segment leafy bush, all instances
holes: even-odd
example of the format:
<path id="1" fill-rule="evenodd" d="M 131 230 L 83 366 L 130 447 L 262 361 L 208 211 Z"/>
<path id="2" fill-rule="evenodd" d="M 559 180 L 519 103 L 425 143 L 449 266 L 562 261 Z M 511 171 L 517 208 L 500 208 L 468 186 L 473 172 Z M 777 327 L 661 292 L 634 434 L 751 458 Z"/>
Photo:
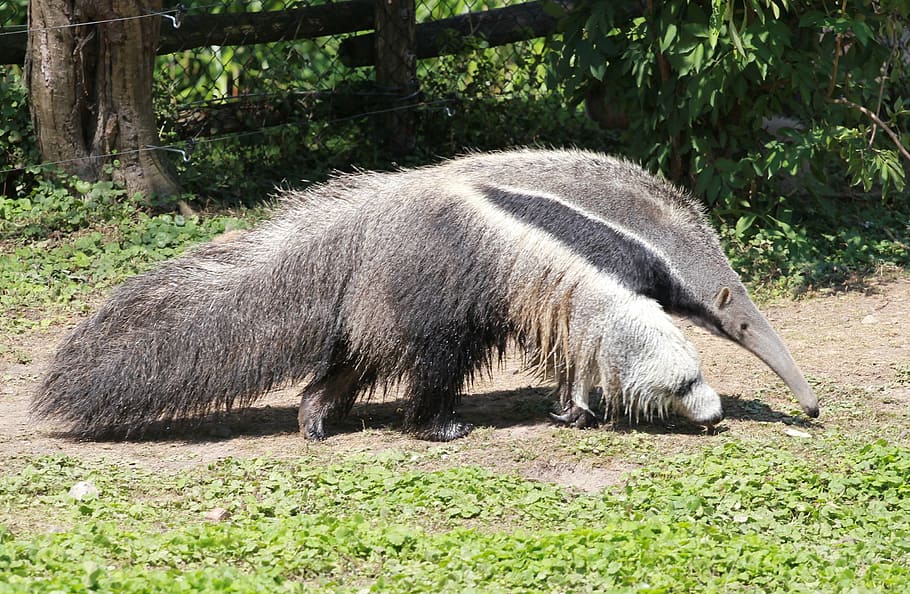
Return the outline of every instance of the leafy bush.
<path id="1" fill-rule="evenodd" d="M 438 101 L 441 107 L 422 111 L 419 146 L 424 147 L 425 160 L 437 155 L 452 156 L 468 149 L 491 150 L 527 145 L 570 146 L 606 151 L 615 150 L 617 134 L 598 128 L 581 110 L 566 106 L 560 84 L 548 85 L 546 74 L 546 52 L 542 39 L 515 44 L 514 53 L 508 54 L 488 48 L 482 39 L 459 39 L 453 54 L 439 57 L 427 63 L 422 89 L 429 102 Z"/>
<path id="2" fill-rule="evenodd" d="M 910 110 L 910 75 L 900 40 L 908 26 L 908 4 L 897 1 L 831 4 L 814 1 L 768 0 L 712 0 L 711 4 L 689 0 L 618 4 L 587 0 L 566 19 L 564 39 L 556 44 L 552 75 L 565 81 L 578 103 L 587 97 L 589 108 L 625 129 L 623 138 L 629 154 L 653 170 L 660 170 L 705 197 L 713 212 L 731 225 L 738 240 L 748 240 L 762 229 L 807 224 L 821 207 L 840 207 L 831 200 L 855 201 L 865 197 L 849 188 L 859 186 L 863 193 L 873 192 L 889 205 L 906 200 L 894 194 L 906 188 L 906 170 L 894 141 L 862 109 L 867 109 L 898 132 Z"/>
<path id="3" fill-rule="evenodd" d="M 26 91 L 17 67 L 0 66 L 0 173 L 0 186 L 0 195 L 14 196 L 19 191 L 34 181 L 34 171 L 12 171 L 38 163 L 40 159 L 37 149 L 27 107 Z"/>
<path id="4" fill-rule="evenodd" d="M 578 146 L 603 150 L 615 144 L 615 133 L 598 129 L 579 109 L 566 109 L 562 95 L 545 85 L 542 41 L 527 42 L 508 59 L 476 39 L 463 40 L 456 53 L 421 63 L 421 99 L 414 109 L 416 145 L 413 155 L 394 155 L 383 149 L 380 118 L 389 107 L 387 103 L 372 104 L 365 99 L 339 109 L 353 114 L 332 119 L 288 122 L 266 129 L 211 139 L 200 138 L 190 162 L 177 164 L 185 189 L 201 196 L 210 196 L 223 204 L 256 204 L 275 184 L 299 185 L 299 180 L 322 181 L 334 171 L 355 169 L 388 169 L 400 166 L 421 165 L 470 150 L 493 150 L 519 145 Z M 341 97 L 375 94 L 373 85 L 351 84 L 335 88 Z"/>
<path id="5" fill-rule="evenodd" d="M 721 226 L 721 236 L 731 263 L 758 296 L 796 295 L 824 287 L 850 287 L 867 276 L 891 269 L 906 268 L 910 262 L 910 204 L 902 204 L 900 208 L 887 209 L 875 204 L 867 204 L 861 208 L 845 206 L 820 212 L 812 222 L 799 222 L 799 216 L 789 209 L 782 209 L 780 219 L 773 219 L 772 224 L 755 226 L 745 233 L 732 226 Z"/>

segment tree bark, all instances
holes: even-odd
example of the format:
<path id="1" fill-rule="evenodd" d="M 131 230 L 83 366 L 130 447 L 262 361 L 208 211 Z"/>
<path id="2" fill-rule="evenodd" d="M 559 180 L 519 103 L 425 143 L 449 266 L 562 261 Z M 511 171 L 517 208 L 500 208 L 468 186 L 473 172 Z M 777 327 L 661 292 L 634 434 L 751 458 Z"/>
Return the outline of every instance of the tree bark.
<path id="1" fill-rule="evenodd" d="M 155 52 L 162 17 L 148 15 L 162 10 L 160 0 L 30 0 L 29 33 L 26 69 L 32 119 L 43 160 L 60 163 L 65 171 L 91 181 L 110 178 L 123 182 L 130 195 L 139 192 L 146 196 L 174 196 L 180 193 L 174 170 L 161 151 L 150 148 L 159 145 L 152 100 Z M 122 20 L 77 26 L 73 24 L 113 20 Z M 105 166 L 118 161 L 111 170 Z"/>

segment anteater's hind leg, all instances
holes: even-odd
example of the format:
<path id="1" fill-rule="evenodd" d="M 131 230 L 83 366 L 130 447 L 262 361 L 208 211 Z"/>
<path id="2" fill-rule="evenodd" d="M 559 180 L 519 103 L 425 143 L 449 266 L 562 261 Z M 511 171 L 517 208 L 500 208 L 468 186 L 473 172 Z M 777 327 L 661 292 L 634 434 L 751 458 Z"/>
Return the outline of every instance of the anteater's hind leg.
<path id="1" fill-rule="evenodd" d="M 503 317 L 497 317 L 494 313 L 481 317 L 482 323 L 463 325 L 454 321 L 432 331 L 422 330 L 419 345 L 420 356 L 414 368 L 409 371 L 406 381 L 408 402 L 405 418 L 405 430 L 422 439 L 445 442 L 466 436 L 473 430 L 474 426 L 457 418 L 455 409 L 459 402 L 463 388 L 476 371 L 489 366 L 494 353 L 504 353 L 506 346 L 506 339 L 512 329 Z"/>
<path id="2" fill-rule="evenodd" d="M 429 365 L 421 372 L 412 374 L 408 395 L 409 403 L 406 409 L 405 424 L 406 430 L 421 439 L 444 442 L 463 437 L 471 432 L 473 425 L 459 420 L 456 416 L 455 409 L 460 400 L 460 391 L 467 373 L 459 368 L 454 369 Z"/>
<path id="3" fill-rule="evenodd" d="M 435 392 L 416 396 L 417 407 L 413 414 L 409 415 L 405 422 L 407 428 L 418 438 L 433 441 L 445 442 L 466 436 L 473 430 L 474 426 L 458 419 L 454 410 L 460 397 L 457 393 L 443 394 Z"/>
<path id="4" fill-rule="evenodd" d="M 327 436 L 324 425 L 326 417 L 332 414 L 342 416 L 349 412 L 354 403 L 361 384 L 361 377 L 355 368 L 345 365 L 336 367 L 322 378 L 313 382 L 302 392 L 298 418 L 300 430 L 304 437 L 311 440 L 324 440 Z"/>

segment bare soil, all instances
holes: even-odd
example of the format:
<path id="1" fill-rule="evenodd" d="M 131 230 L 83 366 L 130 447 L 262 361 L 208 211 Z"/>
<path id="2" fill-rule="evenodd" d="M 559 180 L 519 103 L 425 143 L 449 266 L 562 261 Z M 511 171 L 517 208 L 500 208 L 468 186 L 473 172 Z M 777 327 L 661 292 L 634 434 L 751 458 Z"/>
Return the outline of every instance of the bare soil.
<path id="1" fill-rule="evenodd" d="M 609 424 L 586 432 L 556 426 L 547 418 L 555 403 L 548 386 L 521 372 L 515 359 L 473 386 L 462 402 L 461 416 L 478 427 L 467 438 L 444 444 L 419 441 L 400 433 L 400 404 L 393 394 L 358 403 L 348 418 L 332 427 L 336 433 L 323 443 L 306 442 L 297 432 L 297 390 L 288 389 L 269 394 L 250 409 L 216 415 L 199 424 L 167 426 L 153 439 L 122 442 L 84 442 L 59 433 L 52 424 L 33 424 L 28 415 L 29 398 L 68 327 L 56 327 L 23 335 L 0 337 L 0 466 L 22 457 L 43 454 L 64 454 L 82 458 L 103 458 L 158 471 L 173 471 L 230 457 L 307 457 L 328 462 L 356 453 L 392 450 L 413 452 L 425 467 L 478 464 L 491 469 L 591 491 L 619 483 L 624 472 L 641 464 L 641 451 L 669 454 L 693 450 L 715 441 L 758 437 L 785 440 L 818 438 L 829 432 L 873 438 L 881 436 L 908 446 L 910 438 L 910 277 L 866 282 L 861 289 L 772 304 L 763 309 L 820 395 L 821 417 L 816 421 L 807 420 L 782 382 L 758 360 L 741 349 L 682 321 L 686 333 L 699 349 L 707 379 L 722 396 L 727 417 L 715 434 L 708 435 L 680 420 L 641 425 Z M 602 447 L 583 447 L 593 436 Z M 607 447 L 612 440 L 621 446 L 614 451 Z"/>

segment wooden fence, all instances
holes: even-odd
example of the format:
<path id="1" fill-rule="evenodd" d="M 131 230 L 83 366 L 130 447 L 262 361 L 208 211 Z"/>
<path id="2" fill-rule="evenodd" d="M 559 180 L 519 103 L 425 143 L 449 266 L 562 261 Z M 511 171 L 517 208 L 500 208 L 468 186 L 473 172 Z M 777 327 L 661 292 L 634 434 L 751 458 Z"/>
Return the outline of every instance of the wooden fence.
<path id="1" fill-rule="evenodd" d="M 173 20 L 165 19 L 162 24 L 157 54 L 164 55 L 201 47 L 250 45 L 362 33 L 343 40 L 336 57 L 347 68 L 375 67 L 375 84 L 398 106 L 406 103 L 418 87 L 416 61 L 457 52 L 467 38 L 482 38 L 489 47 L 546 36 L 556 31 L 558 23 L 557 15 L 571 9 L 573 0 L 534 0 L 501 8 L 469 13 L 426 23 L 415 23 L 415 0 L 350 0 L 294 9 L 251 13 L 226 13 L 182 16 L 177 27 Z M 386 137 L 393 152 L 407 152 L 414 142 L 413 122 L 407 110 L 393 109 L 386 117 Z M 18 29 L 0 27 L 0 64 L 23 64 L 25 57 L 27 36 Z"/>
<path id="2" fill-rule="evenodd" d="M 348 67 L 374 66 L 376 36 L 387 38 L 394 35 L 398 27 L 390 32 L 377 23 L 378 7 L 400 4 L 399 0 L 350 0 L 341 2 L 287 10 L 252 13 L 227 13 L 183 16 L 179 29 L 168 19 L 162 25 L 158 54 L 163 55 L 201 47 L 243 45 L 307 39 L 373 30 L 377 31 L 345 40 L 339 59 Z M 427 23 L 415 24 L 415 40 L 406 39 L 391 43 L 421 60 L 450 53 L 452 37 L 482 37 L 492 47 L 549 35 L 555 31 L 558 19 L 553 15 L 557 10 L 570 10 L 573 0 L 537 0 L 502 8 L 470 13 Z M 0 26 L 0 64 L 22 64 L 25 58 L 26 36 L 20 29 Z M 413 21 L 414 13 L 411 9 L 409 19 Z M 546 8 L 549 3 L 556 11 Z"/>

